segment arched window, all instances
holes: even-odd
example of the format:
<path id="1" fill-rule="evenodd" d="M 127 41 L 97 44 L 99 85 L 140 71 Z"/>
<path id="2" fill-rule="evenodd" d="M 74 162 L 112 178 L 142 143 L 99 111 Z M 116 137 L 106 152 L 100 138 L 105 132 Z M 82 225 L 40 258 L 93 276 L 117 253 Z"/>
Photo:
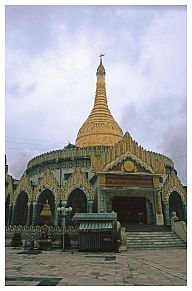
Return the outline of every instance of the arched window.
<path id="1" fill-rule="evenodd" d="M 172 212 L 175 211 L 177 216 L 179 219 L 180 220 L 184 220 L 184 209 L 182 200 L 180 194 L 177 192 L 175 191 L 171 193 L 169 197 L 169 211 L 170 217 L 172 216 Z"/>
<path id="2" fill-rule="evenodd" d="M 77 188 L 78 189 L 75 189 L 70 193 L 67 204 L 68 207 L 72 207 L 72 209 L 71 216 L 72 216 L 76 213 L 86 213 L 87 211 L 87 198 L 85 194 L 81 189 Z"/>

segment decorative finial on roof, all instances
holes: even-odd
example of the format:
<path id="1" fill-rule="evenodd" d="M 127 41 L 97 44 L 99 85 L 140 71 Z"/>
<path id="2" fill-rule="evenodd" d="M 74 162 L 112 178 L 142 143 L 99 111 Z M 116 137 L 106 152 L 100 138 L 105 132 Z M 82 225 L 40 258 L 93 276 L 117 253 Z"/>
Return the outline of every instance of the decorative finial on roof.
<path id="1" fill-rule="evenodd" d="M 102 57 L 106 54 L 101 53 L 99 56 L 100 58 L 100 64 L 102 64 Z"/>

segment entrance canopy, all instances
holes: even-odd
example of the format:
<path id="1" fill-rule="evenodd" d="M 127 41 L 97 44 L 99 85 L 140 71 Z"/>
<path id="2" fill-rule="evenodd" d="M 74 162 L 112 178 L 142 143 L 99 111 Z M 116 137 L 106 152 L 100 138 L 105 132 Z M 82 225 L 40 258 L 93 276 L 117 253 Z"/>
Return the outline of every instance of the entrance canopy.
<path id="1" fill-rule="evenodd" d="M 117 213 L 113 212 L 111 213 L 76 213 L 73 218 L 73 220 L 78 222 L 80 223 L 79 230 L 84 232 L 89 231 L 97 232 L 100 231 L 109 231 L 114 229 L 115 222 L 117 221 Z"/>
<path id="2" fill-rule="evenodd" d="M 76 213 L 73 218 L 74 221 L 116 221 L 117 219 L 117 213 L 113 212 L 109 213 Z"/>
<path id="3" fill-rule="evenodd" d="M 85 221 L 87 222 L 82 222 L 80 225 L 79 230 L 82 231 L 95 231 L 93 232 L 101 231 L 112 230 L 113 228 L 113 226 L 111 222 L 106 222 L 104 221 L 100 222 L 94 221 L 96 222 L 91 222 Z"/>

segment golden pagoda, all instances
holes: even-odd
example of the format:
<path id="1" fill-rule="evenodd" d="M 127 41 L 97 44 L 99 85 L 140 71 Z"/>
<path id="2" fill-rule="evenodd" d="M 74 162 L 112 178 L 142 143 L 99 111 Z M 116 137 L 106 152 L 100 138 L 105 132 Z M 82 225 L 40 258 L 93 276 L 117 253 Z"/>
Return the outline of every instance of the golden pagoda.
<path id="1" fill-rule="evenodd" d="M 95 103 L 87 119 L 81 127 L 78 133 L 75 146 L 71 144 L 63 148 L 45 153 L 35 157 L 29 161 L 26 169 L 15 188 L 15 179 L 8 175 L 6 185 L 6 222 L 7 226 L 18 225 L 48 225 L 60 227 L 61 218 L 56 210 L 62 201 L 73 209 L 71 216 L 66 221 L 70 224 L 73 213 L 78 213 L 92 215 L 97 218 L 101 213 L 107 216 L 114 210 L 117 214 L 117 220 L 124 225 L 133 225 L 134 229 L 138 223 L 139 230 L 142 224 L 170 227 L 173 211 L 175 211 L 180 220 L 186 221 L 187 215 L 187 193 L 179 179 L 173 161 L 168 157 L 145 149 L 134 140 L 128 132 L 124 134 L 119 126 L 112 116 L 107 104 L 105 81 L 105 69 L 102 63 L 102 54 L 97 70 Z"/>
<path id="2" fill-rule="evenodd" d="M 79 130 L 76 141 L 76 147 L 85 147 L 106 146 L 112 146 L 117 143 L 123 136 L 122 130 L 118 124 L 114 119 L 108 107 L 107 102 L 105 82 L 105 69 L 102 63 L 102 53 L 100 56 L 100 63 L 97 69 L 97 74 L 96 93 L 95 97 L 94 106 L 90 114 Z"/>
<path id="3" fill-rule="evenodd" d="M 47 225 L 51 225 L 53 220 L 50 206 L 48 202 L 48 200 L 46 200 L 46 203 L 44 205 L 42 210 L 40 214 L 39 220 L 39 224 L 42 225 L 46 224 Z"/>
<path id="4" fill-rule="evenodd" d="M 41 210 L 40 216 L 51 217 L 52 215 L 51 211 L 50 206 L 48 203 L 48 200 L 46 200 L 46 202 L 43 207 L 42 212 Z"/>

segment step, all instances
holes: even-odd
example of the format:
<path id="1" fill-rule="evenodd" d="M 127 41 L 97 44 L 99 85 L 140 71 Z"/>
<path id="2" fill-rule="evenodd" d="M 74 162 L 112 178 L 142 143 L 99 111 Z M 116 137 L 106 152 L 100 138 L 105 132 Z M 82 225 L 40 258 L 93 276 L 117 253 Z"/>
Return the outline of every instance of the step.
<path id="1" fill-rule="evenodd" d="M 127 232 L 125 233 L 131 236 L 132 235 L 136 235 L 151 236 L 156 235 L 160 236 L 165 235 L 165 236 L 169 236 L 171 235 L 176 236 L 176 234 L 172 232 L 162 232 L 155 231 L 151 232 Z"/>
<path id="2" fill-rule="evenodd" d="M 121 226 L 125 227 L 127 233 L 128 232 L 151 232 L 155 231 L 162 232 L 171 231 L 171 227 L 169 226 L 160 226 L 153 224 L 155 225 L 143 224 L 126 224 Z"/>
<path id="3" fill-rule="evenodd" d="M 132 240 L 163 240 L 161 241 L 165 240 L 174 239 L 172 240 L 176 239 L 180 239 L 181 238 L 175 237 L 170 237 L 172 236 L 166 237 L 158 237 L 160 236 L 152 237 L 144 237 L 138 236 L 140 237 L 133 236 L 135 237 L 128 237 L 125 239 Z"/>
<path id="4" fill-rule="evenodd" d="M 143 239 L 152 238 L 161 238 L 159 237 L 167 239 L 165 238 L 178 238 L 178 236 L 173 234 L 167 234 L 169 235 L 164 234 L 160 234 L 158 233 L 156 234 L 151 235 L 149 234 L 144 234 L 146 235 L 138 234 L 133 235 L 131 234 L 126 234 L 127 236 L 127 238 L 145 238 Z"/>
<path id="5" fill-rule="evenodd" d="M 166 238 L 171 237 L 175 237 L 173 238 L 179 237 L 175 234 L 171 234 L 171 233 L 166 234 L 162 233 L 158 233 L 154 234 L 156 233 L 152 234 L 148 233 L 147 235 L 147 233 L 143 234 L 136 234 L 138 233 L 134 234 L 126 233 L 126 236 L 129 237 L 145 237 L 143 238 L 152 237 L 152 238 L 155 237 L 153 238 L 160 237 L 164 237 Z"/>
<path id="6" fill-rule="evenodd" d="M 126 244 L 127 250 L 140 249 L 145 249 L 174 248 L 186 248 L 186 243 L 182 241 L 180 237 L 179 237 L 174 233 L 169 231 L 161 232 L 157 231 L 155 232 L 126 232 Z"/>
<path id="7" fill-rule="evenodd" d="M 160 245 L 158 246 L 144 246 L 140 247 L 142 246 L 127 247 L 127 251 L 132 250 L 145 250 L 145 249 L 149 250 L 168 249 L 186 249 L 186 246 L 185 245 L 175 246 L 174 247 L 171 245 Z"/>
<path id="8" fill-rule="evenodd" d="M 170 240 L 172 239 L 168 240 L 164 241 L 166 240 L 126 240 L 127 243 L 130 243 L 134 244 L 134 243 L 138 244 L 147 243 L 155 243 L 153 244 L 158 243 L 180 243 L 180 242 L 184 243 L 179 239 L 172 240 L 174 239 Z"/>
<path id="9" fill-rule="evenodd" d="M 131 242 L 133 243 L 127 242 L 127 244 L 128 246 L 133 245 L 133 246 L 136 245 L 142 245 L 140 246 L 145 245 L 169 245 L 167 244 L 172 245 L 178 245 L 183 244 L 181 245 L 185 244 L 181 241 L 175 242 L 174 241 L 170 242 L 171 241 L 165 242 L 157 242 L 159 241 L 153 242 L 149 242 L 149 241 L 147 242 L 133 242 L 135 243 Z"/>

